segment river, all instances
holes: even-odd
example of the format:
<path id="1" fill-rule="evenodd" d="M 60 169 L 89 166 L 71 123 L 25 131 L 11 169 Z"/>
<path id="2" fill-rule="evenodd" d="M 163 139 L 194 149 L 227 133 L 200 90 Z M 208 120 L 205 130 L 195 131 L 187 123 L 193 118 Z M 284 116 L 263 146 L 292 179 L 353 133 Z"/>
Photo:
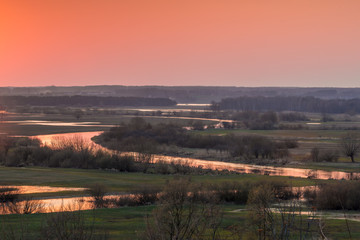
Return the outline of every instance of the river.
<path id="1" fill-rule="evenodd" d="M 275 167 L 271 166 L 265 166 L 249 164 L 235 163 L 216 161 L 211 161 L 192 158 L 177 157 L 160 155 L 154 155 L 154 161 L 164 161 L 169 163 L 174 162 L 186 164 L 196 167 L 201 167 L 205 169 L 220 170 L 226 170 L 249 174 L 257 174 L 273 176 L 285 176 L 305 178 L 322 179 L 334 179 L 339 180 L 343 179 L 347 180 L 356 179 L 360 179 L 360 173 L 351 173 L 339 171 L 333 171 L 315 170 L 300 168 Z M 34 136 L 41 140 L 45 144 L 51 144 L 51 141 L 55 141 L 60 137 L 70 138 L 73 137 L 81 137 L 88 142 L 92 142 L 91 138 L 102 133 L 100 130 L 95 132 L 85 132 L 71 133 L 47 135 L 42 135 Z M 98 147 L 108 150 L 98 145 Z"/>

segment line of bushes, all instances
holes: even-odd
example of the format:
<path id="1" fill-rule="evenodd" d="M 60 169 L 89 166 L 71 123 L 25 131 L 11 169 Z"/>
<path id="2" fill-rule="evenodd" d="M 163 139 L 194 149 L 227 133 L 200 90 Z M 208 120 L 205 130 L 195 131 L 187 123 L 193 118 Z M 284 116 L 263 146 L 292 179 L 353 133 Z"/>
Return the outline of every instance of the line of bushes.
<path id="1" fill-rule="evenodd" d="M 284 140 L 286 141 L 278 141 L 262 136 L 236 136 L 231 134 L 223 136 L 213 136 L 190 133 L 180 126 L 172 124 L 166 124 L 162 123 L 154 125 L 149 124 L 143 118 L 134 118 L 127 124 L 123 124 L 119 126 L 112 128 L 108 131 L 103 133 L 97 140 L 97 142 L 111 149 L 127 152 L 154 153 L 158 153 L 164 145 L 169 146 L 173 145 L 178 147 L 189 148 L 211 149 L 222 152 L 227 152 L 233 157 L 240 157 L 245 159 L 260 158 L 268 159 L 281 158 L 288 156 L 288 148 L 293 148 L 298 146 L 294 141 Z"/>

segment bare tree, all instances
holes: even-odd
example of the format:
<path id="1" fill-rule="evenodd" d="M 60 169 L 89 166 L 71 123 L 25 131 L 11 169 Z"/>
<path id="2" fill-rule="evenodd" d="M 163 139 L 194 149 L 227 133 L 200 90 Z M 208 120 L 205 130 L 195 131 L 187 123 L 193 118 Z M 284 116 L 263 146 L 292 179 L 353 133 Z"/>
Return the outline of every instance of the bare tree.
<path id="1" fill-rule="evenodd" d="M 102 208 L 107 207 L 107 202 L 105 198 L 105 196 L 108 190 L 107 186 L 103 184 L 95 183 L 97 184 L 90 185 L 87 191 L 91 196 L 93 198 L 94 208 Z"/>
<path id="2" fill-rule="evenodd" d="M 323 230 L 323 225 L 316 214 L 313 208 L 303 213 L 302 205 L 298 200 L 284 201 L 277 198 L 274 189 L 269 185 L 261 185 L 256 187 L 250 192 L 247 206 L 249 211 L 248 218 L 249 227 L 253 230 L 253 234 L 260 240 L 271 240 L 276 239 L 280 240 L 295 239 L 320 239 L 318 238 L 326 239 Z M 304 214 L 307 215 L 306 219 L 302 218 Z"/>
<path id="3" fill-rule="evenodd" d="M 360 143 L 358 135 L 353 133 L 349 133 L 344 136 L 341 139 L 340 145 L 343 152 L 347 157 L 350 157 L 352 162 L 355 162 L 354 157 L 355 159 L 355 155 L 359 152 L 360 148 Z"/>
<path id="4" fill-rule="evenodd" d="M 92 216 L 89 216 L 87 218 L 83 211 L 81 211 L 81 206 L 71 205 L 67 206 L 64 206 L 62 210 L 59 212 L 52 213 L 47 215 L 41 229 L 41 239 L 48 240 L 52 239 L 61 240 L 104 240 L 108 238 L 107 233 L 101 231 L 95 227 L 95 211 Z M 89 217 L 92 219 L 89 221 Z"/>
<path id="5" fill-rule="evenodd" d="M 220 209 L 214 202 L 212 199 L 212 195 L 204 193 L 188 180 L 180 179 L 171 182 L 166 186 L 160 198 L 159 207 L 154 210 L 153 217 L 147 219 L 147 227 L 144 238 L 150 240 L 155 240 L 169 239 L 173 240 L 188 239 L 218 239 L 218 229 L 222 219 Z"/>
<path id="6" fill-rule="evenodd" d="M 44 205 L 41 200 L 36 200 L 29 196 L 25 196 L 25 197 L 20 198 L 16 201 L 11 202 L 7 204 L 7 209 L 8 213 L 15 214 L 28 214 L 39 213 L 43 212 L 44 208 Z"/>
<path id="7" fill-rule="evenodd" d="M 0 187 L 0 211 L 3 213 L 7 213 L 8 211 L 8 206 L 18 201 L 20 193 L 18 189 L 16 188 L 4 187 Z"/>

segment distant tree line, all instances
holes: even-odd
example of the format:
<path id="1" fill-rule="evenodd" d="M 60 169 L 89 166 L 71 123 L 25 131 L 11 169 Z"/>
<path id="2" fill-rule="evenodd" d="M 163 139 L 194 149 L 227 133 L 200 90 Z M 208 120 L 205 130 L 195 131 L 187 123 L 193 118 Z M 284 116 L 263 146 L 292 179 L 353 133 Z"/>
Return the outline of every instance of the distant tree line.
<path id="1" fill-rule="evenodd" d="M 170 98 L 183 103 L 208 103 L 211 101 L 219 101 L 223 98 L 245 96 L 262 96 L 266 97 L 283 96 L 300 96 L 302 97 L 311 96 L 324 99 L 336 99 L 334 98 L 346 99 L 357 98 L 360 94 L 360 88 L 315 88 L 273 87 L 244 87 L 194 86 L 133 86 L 105 85 L 101 86 L 81 86 L 61 87 L 57 86 L 37 87 L 0 87 L 0 95 L 5 96 L 61 96 L 68 95 L 98 96 L 147 97 Z"/>
<path id="2" fill-rule="evenodd" d="M 218 110 L 228 110 L 251 111 L 284 111 L 307 112 L 330 113 L 360 113 L 360 98 L 348 99 L 321 99 L 313 97 L 305 97 L 283 96 L 270 97 L 256 96 L 257 97 L 249 96 L 243 96 L 245 97 L 231 98 L 227 98 L 223 99 L 219 102 L 212 102 L 211 109 L 215 111 Z"/>
<path id="3" fill-rule="evenodd" d="M 110 97 L 88 96 L 0 96 L 0 104 L 13 107 L 18 106 L 98 106 L 102 107 L 109 106 L 173 106 L 177 104 L 175 101 L 167 98 L 154 98 L 132 97 Z"/>

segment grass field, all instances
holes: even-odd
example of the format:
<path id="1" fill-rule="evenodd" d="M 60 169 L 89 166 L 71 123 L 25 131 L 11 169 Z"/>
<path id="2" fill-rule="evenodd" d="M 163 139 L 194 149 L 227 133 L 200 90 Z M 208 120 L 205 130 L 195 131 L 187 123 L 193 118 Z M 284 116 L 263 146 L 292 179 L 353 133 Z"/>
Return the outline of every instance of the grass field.
<path id="1" fill-rule="evenodd" d="M 256 135 L 269 137 L 276 140 L 292 139 L 298 142 L 298 148 L 289 149 L 290 154 L 289 161 L 293 164 L 296 162 L 300 162 L 304 168 L 310 168 L 328 170 L 335 170 L 332 163 L 327 163 L 315 164 L 308 161 L 312 148 L 316 147 L 323 150 L 330 150 L 337 151 L 339 155 L 338 163 L 344 163 L 340 166 L 342 170 L 337 170 L 339 171 L 345 170 L 346 171 L 356 171 L 357 166 L 359 165 L 351 163 L 350 159 L 342 154 L 342 150 L 340 144 L 340 139 L 347 133 L 359 133 L 359 131 L 351 130 L 322 130 L 318 129 L 308 130 L 259 130 L 237 129 L 211 129 L 209 130 L 192 132 L 193 134 L 210 135 L 220 135 L 233 134 L 242 136 L 243 135 Z M 355 161 L 360 163 L 360 156 L 355 156 Z M 294 164 L 289 166 L 295 166 Z"/>
<path id="2" fill-rule="evenodd" d="M 144 232 L 146 224 L 146 216 L 151 214 L 152 210 L 156 207 L 152 206 L 140 206 L 138 207 L 125 207 L 113 209 L 101 209 L 82 211 L 85 221 L 87 226 L 91 227 L 92 226 L 96 229 L 98 233 L 107 233 L 110 239 L 114 240 L 121 239 L 126 240 L 143 239 L 141 234 Z M 28 233 L 32 233 L 33 239 L 37 239 L 37 234 L 39 234 L 49 214 L 34 214 L 30 215 L 6 215 L 0 216 L 0 230 L 1 228 L 0 235 L 5 228 L 8 230 L 15 229 L 15 234 Z M 245 227 L 247 211 L 237 211 L 240 209 L 244 209 L 244 205 L 221 205 L 224 212 L 223 219 L 221 226 L 224 229 L 229 229 L 229 227 L 237 225 L 241 227 Z M 324 219 L 325 226 L 324 231 L 327 237 L 331 239 L 351 239 L 346 229 L 346 224 L 345 220 L 340 220 Z M 360 222 L 356 221 L 348 221 L 348 223 L 352 239 L 360 239 Z M 231 235 L 223 230 L 223 234 Z"/>
<path id="3" fill-rule="evenodd" d="M 20 168 L 0 167 L 0 185 L 34 185 L 58 187 L 86 187 L 94 183 L 100 183 L 108 186 L 110 192 L 131 192 L 145 185 L 150 185 L 163 187 L 167 181 L 180 176 L 155 174 L 133 173 L 121 173 L 112 171 L 98 170 L 67 169 L 61 168 L 41 168 L 37 167 L 25 168 Z M 205 183 L 218 183 L 230 181 L 247 181 L 251 182 L 266 181 L 273 181 L 286 182 L 296 187 L 313 185 L 322 181 L 317 180 L 287 177 L 273 176 L 267 176 L 252 174 L 232 174 L 230 175 L 188 175 L 183 177 L 190 177 L 194 182 Z M 67 192 L 59 194 L 67 196 L 79 195 L 79 192 Z M 54 196 L 56 193 L 45 193 L 48 194 L 43 196 Z"/>

